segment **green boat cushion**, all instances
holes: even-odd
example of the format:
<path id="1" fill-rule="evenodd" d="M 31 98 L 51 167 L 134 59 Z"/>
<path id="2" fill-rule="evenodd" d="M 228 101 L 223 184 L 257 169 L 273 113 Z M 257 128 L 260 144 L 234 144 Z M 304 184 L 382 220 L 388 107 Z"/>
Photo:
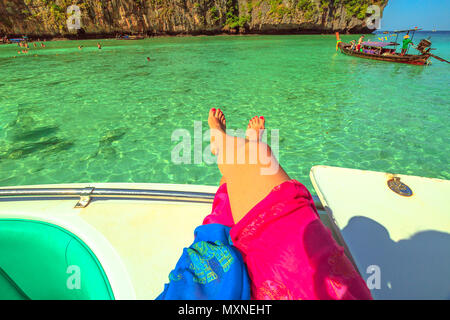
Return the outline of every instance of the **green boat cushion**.
<path id="1" fill-rule="evenodd" d="M 0 219 L 0 299 L 62 299 L 66 300 L 91 299 L 115 299 L 110 284 L 100 263 L 89 247 L 76 236 L 68 231 L 55 225 L 39 221 L 15 219 Z"/>
<path id="2" fill-rule="evenodd" d="M 5 273 L 3 269 L 0 268 L 0 299 L 3 300 L 27 300 L 29 299 L 11 278 Z"/>

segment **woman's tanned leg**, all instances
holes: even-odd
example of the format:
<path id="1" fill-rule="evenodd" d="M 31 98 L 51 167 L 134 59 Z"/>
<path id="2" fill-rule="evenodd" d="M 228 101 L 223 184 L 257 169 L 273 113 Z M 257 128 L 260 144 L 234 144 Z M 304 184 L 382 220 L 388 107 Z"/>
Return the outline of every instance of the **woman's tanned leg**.
<path id="1" fill-rule="evenodd" d="M 267 196 L 274 187 L 290 179 L 289 177 L 279 164 L 268 145 L 260 141 L 260 136 L 261 132 L 264 128 L 264 119 L 251 119 L 247 131 L 247 139 L 227 135 L 225 131 L 225 117 L 220 109 L 211 109 L 209 115 L 208 122 L 211 129 L 211 146 L 212 152 L 218 156 L 218 167 L 226 181 L 232 214 L 235 224 L 244 217 L 246 213 L 265 197 Z"/>

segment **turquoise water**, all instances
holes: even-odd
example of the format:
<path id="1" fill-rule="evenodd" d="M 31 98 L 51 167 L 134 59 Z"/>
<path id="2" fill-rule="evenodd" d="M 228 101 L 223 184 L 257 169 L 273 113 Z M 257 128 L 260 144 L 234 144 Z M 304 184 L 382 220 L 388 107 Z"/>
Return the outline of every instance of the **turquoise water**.
<path id="1" fill-rule="evenodd" d="M 308 175 L 311 166 L 319 164 L 450 179 L 449 150 L 450 65 L 434 60 L 430 67 L 411 66 L 353 58 L 335 52 L 335 36 L 236 36 L 157 38 L 138 41 L 102 40 L 103 50 L 97 50 L 96 41 L 69 41 L 47 42 L 47 48 L 30 48 L 30 53 L 18 55 L 16 45 L 0 45 L 0 186 L 82 182 L 149 182 L 217 185 L 220 176 L 216 166 L 204 164 L 176 165 L 171 160 L 171 151 L 177 143 L 170 140 L 173 130 L 183 128 L 194 134 L 194 121 L 203 121 L 203 131 L 207 129 L 208 108 L 221 106 L 226 114 L 228 127 L 245 128 L 249 119 L 255 115 L 265 115 L 268 129 L 279 129 L 280 162 L 289 174 L 311 188 Z M 430 33 L 437 55 L 450 59 L 450 33 Z M 343 36 L 344 41 L 357 36 Z M 82 43 L 83 51 L 77 48 Z"/>

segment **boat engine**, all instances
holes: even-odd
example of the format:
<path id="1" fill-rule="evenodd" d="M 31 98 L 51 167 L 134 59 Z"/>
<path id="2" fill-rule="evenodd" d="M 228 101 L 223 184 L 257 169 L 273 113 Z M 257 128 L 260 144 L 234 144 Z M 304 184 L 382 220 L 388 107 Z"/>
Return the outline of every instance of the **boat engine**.
<path id="1" fill-rule="evenodd" d="M 432 42 L 427 39 L 422 39 L 418 45 L 417 48 L 417 50 L 424 54 L 424 53 L 428 53 L 431 49 L 430 47 Z"/>

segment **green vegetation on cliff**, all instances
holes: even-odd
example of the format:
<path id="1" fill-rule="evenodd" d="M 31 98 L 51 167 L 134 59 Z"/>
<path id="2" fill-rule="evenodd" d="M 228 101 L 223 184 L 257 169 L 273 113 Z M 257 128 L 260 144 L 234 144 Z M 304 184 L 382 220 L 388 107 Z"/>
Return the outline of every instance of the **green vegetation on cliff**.
<path id="1" fill-rule="evenodd" d="M 375 1 L 367 0 L 335 0 L 334 3 L 337 4 L 344 4 L 346 9 L 347 15 L 347 16 L 351 16 L 356 17 L 359 19 L 363 19 L 365 18 L 367 9 L 369 6 L 374 4 L 383 7 L 387 4 L 388 0 L 379 0 Z"/>
<path id="2" fill-rule="evenodd" d="M 81 8 L 82 33 L 145 33 L 149 34 L 166 33 L 191 33 L 218 32 L 235 30 L 253 32 L 275 31 L 290 28 L 297 31 L 306 30 L 316 30 L 320 32 L 331 32 L 335 30 L 352 30 L 356 32 L 364 29 L 367 7 L 375 3 L 383 9 L 388 0 L 12 0 L 10 1 L 0 1 L 0 33 L 19 34 L 37 34 L 62 35 L 70 33 L 66 25 L 68 17 L 66 11 L 68 6 L 75 4 Z"/>

